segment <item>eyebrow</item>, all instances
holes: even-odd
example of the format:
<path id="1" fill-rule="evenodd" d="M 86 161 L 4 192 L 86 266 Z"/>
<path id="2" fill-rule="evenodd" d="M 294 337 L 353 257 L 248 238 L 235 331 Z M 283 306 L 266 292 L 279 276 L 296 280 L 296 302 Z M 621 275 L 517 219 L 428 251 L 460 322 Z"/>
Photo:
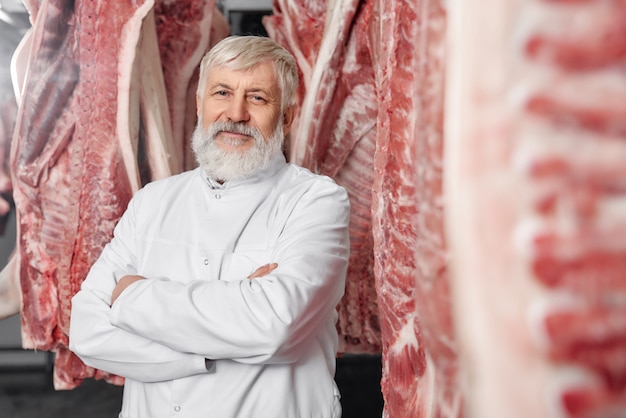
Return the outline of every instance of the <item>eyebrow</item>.
<path id="1" fill-rule="evenodd" d="M 247 90 L 248 93 L 263 93 L 269 96 L 271 95 L 271 92 L 269 90 L 259 87 L 254 87 Z"/>
<path id="2" fill-rule="evenodd" d="M 233 88 L 227 84 L 220 82 L 213 84 L 210 87 L 211 91 L 212 90 L 216 88 L 223 88 L 227 89 L 232 90 Z"/>
<path id="3" fill-rule="evenodd" d="M 247 88 L 246 93 L 263 93 L 269 96 L 273 96 L 272 95 L 271 91 L 262 87 L 252 87 L 248 89 Z M 213 90 L 217 88 L 223 88 L 229 90 L 234 90 L 234 88 L 230 86 L 230 85 L 223 82 L 218 82 L 210 86 L 210 90 Z"/>

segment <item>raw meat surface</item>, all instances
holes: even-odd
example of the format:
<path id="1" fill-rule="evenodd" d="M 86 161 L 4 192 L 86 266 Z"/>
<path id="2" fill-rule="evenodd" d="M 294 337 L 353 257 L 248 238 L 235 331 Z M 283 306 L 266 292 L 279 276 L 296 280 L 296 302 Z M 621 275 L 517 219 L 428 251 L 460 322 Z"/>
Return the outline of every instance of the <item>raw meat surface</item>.
<path id="1" fill-rule="evenodd" d="M 626 10 L 625 1 L 490 0 L 460 3 L 452 11 L 448 127 L 446 155 L 447 230 L 452 251 L 454 308 L 470 418 L 531 417 L 562 418 L 623 417 L 626 410 L 626 190 L 626 147 L 624 123 L 626 96 L 626 78 L 624 74 Z"/>
<path id="2" fill-rule="evenodd" d="M 298 130 L 301 108 L 306 92 L 310 90 L 312 75 L 324 34 L 325 22 L 328 4 L 327 0 L 274 0 L 273 5 L 273 10 L 271 15 L 263 17 L 263 24 L 269 36 L 290 51 L 295 57 L 299 70 L 300 82 L 297 93 L 297 99 L 298 109 L 292 123 L 291 131 L 295 134 Z M 291 155 L 291 143 L 288 139 L 285 146 L 287 155 Z M 316 94 L 313 90 L 311 94 Z"/>
<path id="3" fill-rule="evenodd" d="M 441 1 L 432 0 L 416 4 L 394 1 L 378 1 L 379 29 L 370 31 L 378 37 L 377 70 L 379 106 L 373 206 L 374 243 L 376 266 L 376 284 L 383 342 L 383 374 L 381 385 L 385 401 L 384 416 L 392 418 L 411 417 L 461 417 L 461 394 L 456 383 L 457 365 L 456 344 L 452 326 L 447 259 L 447 248 L 443 232 L 442 172 L 443 146 L 443 115 L 446 14 Z"/>
<path id="4" fill-rule="evenodd" d="M 304 76 L 305 94 L 296 131 L 291 131 L 290 160 L 319 173 L 332 177 L 348 191 L 351 203 L 351 254 L 345 294 L 338 307 L 339 317 L 340 353 L 376 353 L 380 351 L 380 335 L 373 270 L 373 245 L 371 227 L 371 189 L 373 181 L 373 155 L 375 147 L 377 105 L 373 69 L 368 38 L 362 35 L 366 29 L 372 12 L 372 2 L 334 2 L 323 14 L 318 2 L 304 2 L 298 5 L 300 13 L 290 12 L 266 20 L 271 34 L 289 42 L 286 47 L 295 51 L 296 58 Z M 314 32 L 319 26 L 312 26 L 311 42 L 299 43 L 300 37 L 305 37 L 304 30 L 307 21 L 313 20 L 319 23 L 325 15 L 327 19 L 322 33 Z M 286 33 L 272 31 L 277 20 L 281 22 Z M 319 53 L 310 51 L 319 41 Z M 276 5 L 275 9 L 280 12 L 285 5 Z"/>
<path id="5" fill-rule="evenodd" d="M 186 115 L 190 113 L 195 114 L 195 88 L 194 92 L 193 108 L 188 108 L 189 85 L 194 83 L 194 76 L 201 59 L 210 47 L 213 13 L 220 13 L 215 8 L 215 0 L 189 0 L 183 1 L 173 0 L 158 0 L 155 5 L 156 27 L 161 60 L 160 65 L 165 83 L 167 95 L 167 101 L 171 122 L 172 142 L 177 145 L 173 158 L 175 161 L 174 172 L 178 172 L 195 166 L 195 160 L 189 160 L 186 144 L 189 142 L 186 130 Z"/>
<path id="6" fill-rule="evenodd" d="M 120 51 L 124 51 L 124 41 L 133 43 L 133 33 L 126 24 L 134 16 L 137 29 L 141 27 L 141 20 L 150 9 L 151 3 L 140 4 L 84 2 L 44 1 L 38 10 L 30 62 L 12 146 L 11 161 L 18 228 L 18 244 L 22 298 L 22 341 L 25 348 L 56 351 L 54 381 L 56 389 L 72 389 L 84 378 L 94 376 L 118 382 L 119 378 L 98 372 L 85 366 L 66 348 L 70 310 L 70 299 L 80 286 L 89 268 L 111 236 L 113 228 L 131 196 L 132 190 L 118 141 L 117 114 L 129 111 L 110 98 L 119 98 L 125 94 L 118 86 Z M 94 19 L 104 11 L 115 17 L 110 19 Z"/>
<path id="7" fill-rule="evenodd" d="M 331 135 L 321 135 L 330 139 L 323 159 L 317 163 L 319 172 L 331 176 L 348 191 L 351 204 L 350 233 L 351 239 L 351 251 L 346 284 L 346 292 L 338 307 L 339 319 L 338 327 L 343 345 L 341 352 L 358 353 L 378 353 L 381 349 L 381 339 L 376 294 L 374 284 L 374 253 L 371 216 L 372 186 L 374 179 L 374 154 L 376 143 L 376 117 L 378 110 L 377 102 L 371 99 L 376 96 L 374 75 L 369 40 L 363 35 L 372 17 L 372 2 L 362 2 L 355 18 L 345 52 L 340 77 L 334 90 L 334 103 L 344 103 L 339 109 L 329 111 L 335 121 L 330 127 Z"/>

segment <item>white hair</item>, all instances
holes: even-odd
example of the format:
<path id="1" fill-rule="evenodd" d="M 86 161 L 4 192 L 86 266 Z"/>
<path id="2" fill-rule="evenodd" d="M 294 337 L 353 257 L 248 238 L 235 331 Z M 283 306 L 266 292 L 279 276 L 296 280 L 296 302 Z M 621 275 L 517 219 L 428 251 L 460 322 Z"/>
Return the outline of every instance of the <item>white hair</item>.
<path id="1" fill-rule="evenodd" d="M 281 110 L 285 109 L 296 104 L 296 92 L 298 85 L 298 70 L 294 57 L 284 48 L 270 38 L 261 36 L 230 36 L 217 43 L 203 58 L 200 65 L 200 71 L 197 95 L 201 98 L 205 93 L 208 70 L 215 67 L 222 67 L 234 70 L 247 70 L 263 62 L 272 62 L 281 93 Z"/>

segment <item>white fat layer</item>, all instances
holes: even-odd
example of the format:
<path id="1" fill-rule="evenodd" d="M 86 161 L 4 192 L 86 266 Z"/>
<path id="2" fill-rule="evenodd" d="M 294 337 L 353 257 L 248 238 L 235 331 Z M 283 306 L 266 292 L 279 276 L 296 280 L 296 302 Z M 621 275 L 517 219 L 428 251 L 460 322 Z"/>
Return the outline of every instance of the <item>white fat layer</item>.
<path id="1" fill-rule="evenodd" d="M 390 347 L 391 350 L 398 354 L 402 352 L 406 346 L 411 346 L 415 347 L 415 351 L 419 349 L 419 343 L 416 334 L 414 330 L 414 315 L 408 315 L 405 323 L 398 333 L 397 337 L 393 344 Z"/>

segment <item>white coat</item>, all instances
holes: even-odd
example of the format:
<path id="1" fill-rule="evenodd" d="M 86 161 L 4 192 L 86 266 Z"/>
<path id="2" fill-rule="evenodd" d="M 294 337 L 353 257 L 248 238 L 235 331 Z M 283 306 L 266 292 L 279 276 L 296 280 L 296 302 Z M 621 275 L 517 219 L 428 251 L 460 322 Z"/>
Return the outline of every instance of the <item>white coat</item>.
<path id="1" fill-rule="evenodd" d="M 281 155 L 264 171 L 250 180 L 227 182 L 222 188 L 215 188 L 200 168 L 148 184 L 135 195 L 116 227 L 113 239 L 105 248 L 72 301 L 70 348 L 88 365 L 126 378 L 120 418 L 192 417 L 197 418 L 327 418 L 340 416 L 339 395 L 334 379 L 337 343 L 336 306 L 343 294 L 349 253 L 349 204 L 346 192 L 331 180 L 285 162 Z M 119 278 L 130 273 L 146 277 L 130 285 L 110 308 L 111 294 Z M 246 277 L 262 265 L 274 262 L 279 266 L 268 275 L 250 280 Z"/>

